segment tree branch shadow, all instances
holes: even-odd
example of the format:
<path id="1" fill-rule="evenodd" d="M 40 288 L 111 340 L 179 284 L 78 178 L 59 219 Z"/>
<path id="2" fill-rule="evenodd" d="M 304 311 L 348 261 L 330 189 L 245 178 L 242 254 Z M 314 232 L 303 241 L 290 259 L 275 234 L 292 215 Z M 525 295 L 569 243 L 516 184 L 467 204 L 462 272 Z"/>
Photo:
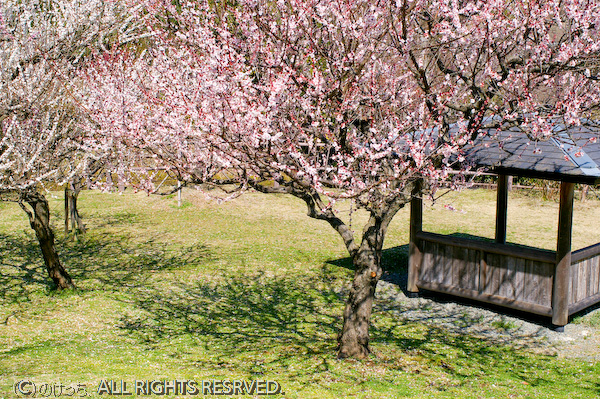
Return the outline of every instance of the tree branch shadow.
<path id="1" fill-rule="evenodd" d="M 175 248 L 155 237 L 137 243 L 130 234 L 116 235 L 102 232 L 98 232 L 92 235 L 88 235 L 81 243 L 65 243 L 68 247 L 62 257 L 75 282 L 80 282 L 79 286 L 94 289 L 122 291 L 126 287 L 130 288 L 147 286 L 153 274 L 168 270 L 175 270 L 201 264 L 214 257 L 209 248 L 202 244 L 182 246 Z"/>
<path id="2" fill-rule="evenodd" d="M 284 372 L 287 378 L 321 384 L 324 373 L 333 378 L 346 371 L 335 365 L 335 338 L 340 329 L 348 281 L 338 271 L 347 260 L 330 261 L 319 271 L 303 274 L 280 274 L 252 271 L 234 273 L 223 269 L 215 277 L 198 272 L 173 275 L 166 281 L 152 279 L 155 273 L 171 269 L 178 270 L 194 266 L 213 258 L 210 249 L 202 245 L 172 248 L 156 239 L 135 243 L 131 236 L 93 233 L 80 243 L 60 243 L 62 260 L 84 290 L 112 290 L 126 294 L 120 299 L 128 304 L 126 312 L 116 323 L 124 335 L 151 349 L 157 347 L 198 368 L 228 370 L 238 375 L 244 373 L 251 377 L 263 376 L 272 377 Z M 468 328 L 471 322 L 460 307 L 435 306 L 422 312 L 426 300 L 399 300 L 397 285 L 384 280 L 384 290 L 379 286 L 371 331 L 371 346 L 384 350 L 382 355 L 369 361 L 390 370 L 413 372 L 433 368 L 462 381 L 485 375 L 491 365 L 500 373 L 511 375 L 532 385 L 551 387 L 555 382 L 540 376 L 527 374 L 526 370 L 536 366 L 555 368 L 550 375 L 561 375 L 560 364 L 545 365 L 546 356 L 531 357 L 528 351 L 517 351 L 505 335 L 473 335 Z M 48 287 L 36 241 L 0 234 L 0 300 L 3 304 L 25 301 L 29 286 Z M 400 246 L 384 254 L 386 264 L 396 265 L 407 258 L 406 250 Z M 384 266 L 389 273 L 401 273 L 406 266 L 394 267 Z M 592 389 L 589 381 L 585 381 L 591 393 L 598 394 L 598 386 Z M 441 385 L 435 389 L 443 390 L 448 387 Z"/>
<path id="3" fill-rule="evenodd" d="M 327 273 L 304 276 L 281 276 L 258 272 L 231 274 L 226 271 L 214 281 L 175 281 L 168 289 L 155 291 L 142 291 L 136 294 L 132 303 L 136 310 L 135 314 L 124 316 L 119 327 L 128 335 L 151 347 L 182 339 L 200 346 L 211 356 L 196 357 L 192 361 L 196 367 L 218 367 L 244 372 L 251 376 L 266 374 L 271 370 L 292 361 L 310 363 L 309 371 L 305 369 L 288 370 L 287 376 L 303 376 L 327 365 L 335 357 L 335 337 L 341 325 L 341 303 L 339 280 Z"/>
<path id="4" fill-rule="evenodd" d="M 321 272 L 310 275 L 278 275 L 256 272 L 229 274 L 225 271 L 212 281 L 175 281 L 166 289 L 138 291 L 130 303 L 131 313 L 123 316 L 118 325 L 127 336 L 152 349 L 167 350 L 181 361 L 205 370 L 218 370 L 246 374 L 250 377 L 263 376 L 271 378 L 282 372 L 289 379 L 320 384 L 326 374 L 330 380 L 347 371 L 335 365 L 335 338 L 341 327 L 346 285 L 336 270 L 325 264 Z M 546 366 L 549 356 L 534 355 L 525 348 L 518 349 L 508 341 L 497 341 L 489 337 L 464 333 L 418 319 L 404 318 L 398 310 L 407 304 L 396 302 L 394 309 L 385 309 L 395 298 L 381 297 L 372 318 L 371 342 L 376 354 L 379 348 L 383 353 L 369 359 L 366 364 L 412 373 L 427 372 L 432 369 L 451 377 L 455 384 L 466 384 L 471 378 L 489 375 L 489 368 L 492 364 L 496 373 L 508 375 L 533 386 L 550 387 L 556 384 L 556 376 L 569 372 L 556 362 Z M 433 311 L 430 316 L 454 321 L 463 317 L 462 310 L 457 307 L 443 314 Z M 553 369 L 548 378 L 541 374 L 527 373 L 533 367 Z M 449 387 L 442 384 L 438 388 L 443 391 Z"/>
<path id="5" fill-rule="evenodd" d="M 72 277 L 79 292 L 95 290 L 112 291 L 122 291 L 128 288 L 145 286 L 154 273 L 166 270 L 183 268 L 199 264 L 213 258 L 209 248 L 203 245 L 196 245 L 174 248 L 157 239 L 146 240 L 140 243 L 134 241 L 130 235 L 124 234 L 117 235 L 96 231 L 87 234 L 77 243 L 66 238 L 57 240 L 56 246 L 61 262 Z M 35 238 L 27 236 L 0 234 L 0 305 L 26 304 L 32 301 L 33 295 L 53 293 L 53 285 L 47 275 L 38 244 Z"/>
<path id="6" fill-rule="evenodd" d="M 0 304 L 5 305 L 27 303 L 32 293 L 37 290 L 49 291 L 53 285 L 51 281 L 47 276 L 39 245 L 35 239 L 29 240 L 23 237 L 3 234 L 0 234 Z M 14 314 L 10 314 L 6 320 L 0 320 L 6 324 L 8 318 Z"/>

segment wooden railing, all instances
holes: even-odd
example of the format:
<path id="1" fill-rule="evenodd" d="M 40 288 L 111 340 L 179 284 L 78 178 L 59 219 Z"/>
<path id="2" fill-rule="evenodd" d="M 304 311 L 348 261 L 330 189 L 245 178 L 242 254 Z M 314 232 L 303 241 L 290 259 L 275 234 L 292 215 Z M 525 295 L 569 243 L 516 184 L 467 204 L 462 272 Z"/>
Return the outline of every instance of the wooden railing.
<path id="1" fill-rule="evenodd" d="M 572 263 L 578 262 L 586 259 L 594 257 L 600 255 L 600 243 L 595 244 L 572 252 L 571 259 Z"/>
<path id="2" fill-rule="evenodd" d="M 570 287 L 569 298 L 569 314 L 573 314 L 594 304 L 600 301 L 600 243 L 573 252 L 571 258 L 571 266 L 569 272 Z"/>
<path id="3" fill-rule="evenodd" d="M 557 254 L 553 251 L 443 235 L 420 231 L 416 236 L 422 251 L 422 258 L 418 273 L 418 287 L 456 295 L 548 316 L 552 314 L 552 278 Z"/>
<path id="4" fill-rule="evenodd" d="M 502 255 L 513 256 L 531 260 L 536 260 L 547 262 L 555 262 L 556 258 L 556 252 L 554 251 L 507 244 L 500 244 L 488 241 L 471 239 L 460 237 L 444 235 L 427 232 L 418 232 L 417 238 L 423 240 L 453 246 L 459 246 L 464 248 L 480 250 L 486 252 Z"/>

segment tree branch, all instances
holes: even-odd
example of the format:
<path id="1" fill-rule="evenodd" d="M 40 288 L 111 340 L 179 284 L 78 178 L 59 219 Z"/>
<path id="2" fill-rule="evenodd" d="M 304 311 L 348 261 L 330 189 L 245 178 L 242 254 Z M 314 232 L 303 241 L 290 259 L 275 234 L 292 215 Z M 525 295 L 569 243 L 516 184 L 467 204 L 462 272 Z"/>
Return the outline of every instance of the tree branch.
<path id="1" fill-rule="evenodd" d="M 301 199 L 307 204 L 307 215 L 312 218 L 325 221 L 341 236 L 348 251 L 353 258 L 359 249 L 355 241 L 353 233 L 350 229 L 340 218 L 336 216 L 332 209 L 324 204 L 319 194 L 312 189 L 306 189 L 293 182 L 277 186 L 269 186 L 265 185 L 261 182 L 249 179 L 249 185 L 261 193 L 270 193 L 289 194 Z"/>

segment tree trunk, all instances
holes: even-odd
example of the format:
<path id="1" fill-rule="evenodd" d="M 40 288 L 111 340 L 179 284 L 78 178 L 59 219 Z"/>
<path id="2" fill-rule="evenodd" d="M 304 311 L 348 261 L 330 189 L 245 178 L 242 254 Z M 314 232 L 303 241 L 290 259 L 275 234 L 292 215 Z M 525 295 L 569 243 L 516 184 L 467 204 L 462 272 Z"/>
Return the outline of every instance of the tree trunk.
<path id="1" fill-rule="evenodd" d="M 64 194 L 64 230 L 65 234 L 68 234 L 70 230 L 70 210 L 71 206 L 70 197 L 70 188 L 68 183 L 65 187 Z"/>
<path id="2" fill-rule="evenodd" d="M 581 188 L 581 199 L 580 197 L 581 202 L 585 202 L 587 198 L 587 195 L 589 190 L 589 186 L 587 185 L 582 185 Z"/>
<path id="3" fill-rule="evenodd" d="M 70 182 L 65 188 L 65 233 L 69 232 L 70 228 L 78 234 L 82 234 L 85 233 L 86 229 L 77 207 L 77 201 L 81 188 L 80 184 Z"/>
<path id="4" fill-rule="evenodd" d="M 62 266 L 55 248 L 54 234 L 50 226 L 50 213 L 48 203 L 46 199 L 42 194 L 35 192 L 29 192 L 23 195 L 23 200 L 29 204 L 32 210 L 29 210 L 21 200 L 20 204 L 23 210 L 28 214 L 31 227 L 35 231 L 40 247 L 48 274 L 53 281 L 58 290 L 70 288 L 75 288 L 70 276 Z"/>
<path id="5" fill-rule="evenodd" d="M 420 178 L 411 182 L 403 183 L 404 194 L 399 194 L 387 201 L 382 197 L 378 198 L 377 205 L 372 208 L 368 208 L 371 215 L 363 230 L 361 242 L 357 245 L 352 230 L 337 216 L 330 206 L 326 206 L 318 193 L 302 184 L 288 184 L 277 187 L 249 183 L 259 191 L 267 193 L 289 193 L 303 200 L 307 205 L 309 217 L 326 221 L 336 230 L 341 237 L 353 261 L 355 272 L 344 313 L 343 327 L 338 336 L 338 358 L 345 358 L 351 357 L 364 358 L 370 353 L 369 344 L 369 327 L 376 286 L 382 275 L 381 260 L 382 250 L 385 234 L 390 222 L 399 210 L 411 201 L 415 190 L 419 195 L 421 191 Z"/>
<path id="6" fill-rule="evenodd" d="M 370 353 L 369 344 L 369 331 L 370 321 L 377 282 L 382 277 L 381 256 L 385 229 L 385 225 L 380 219 L 372 215 L 370 220 L 365 228 L 360 246 L 353 258 L 353 264 L 355 268 L 355 274 L 345 309 L 343 327 L 338 337 L 338 358 L 352 357 L 357 358 L 365 358 Z"/>

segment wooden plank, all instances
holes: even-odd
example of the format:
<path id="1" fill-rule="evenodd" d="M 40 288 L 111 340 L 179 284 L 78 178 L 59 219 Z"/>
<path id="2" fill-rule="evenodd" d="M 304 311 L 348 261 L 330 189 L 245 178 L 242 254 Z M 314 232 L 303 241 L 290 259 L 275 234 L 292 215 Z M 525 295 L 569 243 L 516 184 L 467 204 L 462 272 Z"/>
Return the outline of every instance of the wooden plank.
<path id="1" fill-rule="evenodd" d="M 501 295 L 501 294 L 506 273 L 506 260 L 505 256 L 496 256 L 496 262 L 495 269 L 492 277 L 493 279 L 492 286 L 495 287 L 495 295 Z"/>
<path id="2" fill-rule="evenodd" d="M 413 189 L 413 194 L 410 206 L 410 230 L 409 253 L 409 261 L 407 287 L 408 292 L 414 293 L 418 292 L 417 283 L 420 273 L 419 269 L 423 263 L 423 258 L 422 245 L 417 238 L 417 234 L 422 231 L 422 214 L 423 208 L 421 194 L 421 181 L 417 180 Z"/>
<path id="3" fill-rule="evenodd" d="M 572 252 L 571 258 L 573 263 L 578 262 L 582 260 L 600 255 L 600 243 L 595 244 Z"/>
<path id="4" fill-rule="evenodd" d="M 523 301 L 524 293 L 526 266 L 529 261 L 524 259 L 519 258 L 515 258 L 515 271 L 514 284 L 513 282 L 514 288 L 514 297 L 516 300 Z"/>
<path id="5" fill-rule="evenodd" d="M 570 286 L 569 282 L 571 261 L 571 243 L 574 189 L 574 183 L 561 181 L 558 232 L 556 259 L 556 267 L 554 275 L 554 279 L 552 299 L 552 323 L 557 326 L 563 326 L 568 323 L 569 307 L 569 290 Z"/>
<path id="6" fill-rule="evenodd" d="M 597 270 L 596 259 L 594 258 L 590 258 L 589 260 L 588 258 L 589 266 L 589 295 L 587 296 L 592 296 L 598 293 L 597 288 Z"/>
<path id="7" fill-rule="evenodd" d="M 484 294 L 495 294 L 494 289 L 492 286 L 493 276 L 494 270 L 496 263 L 495 254 L 486 253 L 486 267 L 485 274 L 482 281 L 480 281 L 480 292 Z"/>
<path id="8" fill-rule="evenodd" d="M 592 278 L 592 294 L 596 295 L 594 294 L 600 293 L 600 257 L 597 256 L 590 259 L 592 266 L 591 274 Z"/>
<path id="9" fill-rule="evenodd" d="M 578 297 L 578 301 L 585 299 L 589 294 L 588 285 L 589 281 L 588 276 L 588 269 L 589 263 L 586 259 L 585 261 L 581 262 L 579 269 L 578 288 L 579 288 Z"/>
<path id="10" fill-rule="evenodd" d="M 454 286 L 466 289 L 478 291 L 479 265 L 479 255 L 480 251 L 472 250 L 464 248 L 460 248 L 460 255 L 461 259 L 460 268 L 455 274 Z M 455 262 L 455 267 L 458 265 Z"/>
<path id="11" fill-rule="evenodd" d="M 448 281 L 443 281 L 442 284 L 449 286 L 461 287 L 461 278 L 466 274 L 466 249 L 462 247 L 457 246 L 452 248 L 452 254 L 453 260 L 452 264 L 453 274 L 453 280 L 451 285 Z"/>
<path id="12" fill-rule="evenodd" d="M 591 259 L 587 259 L 588 265 L 588 277 L 587 275 L 588 283 L 588 296 L 592 296 L 596 294 L 597 293 L 596 288 L 596 267 L 594 258 L 589 258 Z"/>
<path id="13" fill-rule="evenodd" d="M 529 260 L 525 260 L 525 269 L 523 279 L 523 288 L 521 294 L 517 299 L 524 301 L 524 302 L 537 303 L 537 293 L 540 277 L 536 274 L 535 261 Z"/>
<path id="14" fill-rule="evenodd" d="M 596 263 L 594 258 L 591 258 L 587 260 L 589 262 L 588 289 L 588 296 L 592 296 L 598 293 L 596 285 L 597 285 L 597 270 Z"/>
<path id="15" fill-rule="evenodd" d="M 578 273 L 580 261 L 579 263 L 572 264 L 570 268 L 570 286 L 569 304 L 573 304 L 577 302 L 578 280 Z"/>
<path id="16" fill-rule="evenodd" d="M 427 281 L 431 281 L 433 263 L 433 259 L 431 249 L 431 247 L 436 244 L 429 242 L 423 242 L 423 260 L 420 268 L 419 275 L 419 280 Z"/>
<path id="17" fill-rule="evenodd" d="M 429 256 L 429 272 L 428 281 L 435 281 L 437 277 L 437 269 L 436 258 L 437 248 L 438 244 L 430 242 L 431 243 L 428 243 L 427 253 Z"/>
<path id="18" fill-rule="evenodd" d="M 508 191 L 508 182 L 509 176 L 503 174 L 498 176 L 497 198 L 496 219 L 495 240 L 497 243 L 504 244 L 506 243 L 507 224 Z"/>
<path id="19" fill-rule="evenodd" d="M 442 274 L 441 278 L 438 282 L 445 284 L 451 285 L 453 282 L 453 278 L 454 270 L 460 270 L 461 265 L 459 260 L 454 256 L 455 247 L 447 246 L 439 244 L 440 248 L 440 259 Z"/>
<path id="20" fill-rule="evenodd" d="M 593 281 L 592 285 L 593 289 L 592 291 L 594 295 L 598 293 L 600 293 L 600 256 L 595 256 L 597 257 L 591 258 L 591 259 L 593 266 L 592 275 Z"/>
<path id="21" fill-rule="evenodd" d="M 578 291 L 577 300 L 579 301 L 585 298 L 587 294 L 586 285 L 587 284 L 586 277 L 587 267 L 587 263 L 588 262 L 584 261 L 579 264 L 578 275 L 578 281 L 577 285 L 578 287 Z"/>
<path id="22" fill-rule="evenodd" d="M 502 267 L 502 257 L 497 254 L 491 254 L 487 253 L 488 264 L 488 268 L 487 277 L 485 284 L 484 294 L 493 295 L 499 295 L 500 279 L 500 270 Z"/>
<path id="23" fill-rule="evenodd" d="M 571 315 L 580 311 L 595 304 L 600 302 L 600 293 L 598 293 L 583 300 L 579 302 L 569 305 L 569 315 Z"/>
<path id="24" fill-rule="evenodd" d="M 554 264 L 546 263 L 535 261 L 531 261 L 531 272 L 529 277 L 527 280 L 528 284 L 527 285 L 525 296 L 527 302 L 534 303 L 545 306 L 551 306 L 551 275 L 554 268 Z"/>
<path id="25" fill-rule="evenodd" d="M 586 262 L 586 268 L 585 272 L 586 274 L 585 280 L 586 278 L 586 297 L 590 297 L 590 296 L 594 295 L 591 284 L 591 276 L 593 267 L 592 260 L 593 259 L 588 259 L 584 262 Z"/>
<path id="26" fill-rule="evenodd" d="M 464 249 L 460 247 L 454 247 L 446 246 L 447 251 L 452 259 L 450 266 L 452 275 L 451 285 L 457 287 L 461 286 L 461 279 L 464 274 L 464 263 L 461 254 Z"/>
<path id="27" fill-rule="evenodd" d="M 499 268 L 501 275 L 500 273 L 501 278 L 500 282 L 499 293 L 502 297 L 509 298 L 513 298 L 514 294 L 512 285 L 512 281 L 514 277 L 514 258 L 512 257 L 506 256 L 502 258 L 504 268 Z"/>
<path id="28" fill-rule="evenodd" d="M 536 304 L 528 303 L 508 298 L 504 298 L 498 295 L 485 294 L 481 294 L 475 291 L 454 287 L 445 286 L 438 283 L 432 283 L 420 282 L 419 287 L 425 289 L 477 300 L 482 302 L 494 304 L 531 313 L 546 316 L 551 316 L 552 312 L 552 308 L 549 306 L 544 306 Z"/>
<path id="29" fill-rule="evenodd" d="M 596 271 L 594 274 L 596 277 L 596 292 L 599 292 L 600 294 L 600 256 L 597 256 L 591 259 L 595 260 L 594 261 L 594 265 L 596 269 Z"/>
<path id="30" fill-rule="evenodd" d="M 595 294 L 600 293 L 600 257 L 597 256 L 590 259 L 591 265 L 592 263 L 592 268 L 590 272 L 591 276 L 592 284 L 592 295 L 597 295 Z"/>
<path id="31" fill-rule="evenodd" d="M 552 251 L 534 248 L 529 248 L 512 245 L 501 244 L 479 240 L 475 240 L 459 237 L 455 237 L 427 232 L 417 233 L 417 237 L 421 240 L 447 245 L 464 247 L 470 249 L 480 250 L 489 253 L 519 257 L 532 260 L 539 260 L 547 262 L 555 262 L 556 258 L 556 252 Z"/>
<path id="32" fill-rule="evenodd" d="M 554 277 L 554 273 L 555 263 L 546 263 L 538 262 L 539 266 L 541 270 L 541 277 L 539 295 L 540 295 L 538 303 L 543 304 L 548 304 L 548 306 L 551 306 L 552 300 L 552 292 Z"/>
<path id="33" fill-rule="evenodd" d="M 482 251 L 476 250 L 469 250 L 468 260 L 468 279 L 467 288 L 474 291 L 477 291 L 479 286 L 479 270 L 482 253 Z"/>
<path id="34" fill-rule="evenodd" d="M 437 243 L 433 243 L 431 249 L 432 247 L 432 261 L 433 263 L 431 268 L 432 272 L 431 281 L 436 282 L 441 282 L 443 278 L 444 269 L 441 261 L 440 250 L 444 250 L 443 246 Z"/>
<path id="35" fill-rule="evenodd" d="M 485 252 L 481 251 L 480 259 L 479 272 L 479 276 L 477 284 L 477 290 L 479 294 L 482 294 L 485 290 L 485 283 L 487 280 L 488 268 L 487 259 L 487 255 Z"/>
<path id="36" fill-rule="evenodd" d="M 586 297 L 588 297 L 593 295 L 596 293 L 593 291 L 592 284 L 593 262 L 592 264 L 593 259 L 588 259 L 584 262 L 586 262 Z"/>

